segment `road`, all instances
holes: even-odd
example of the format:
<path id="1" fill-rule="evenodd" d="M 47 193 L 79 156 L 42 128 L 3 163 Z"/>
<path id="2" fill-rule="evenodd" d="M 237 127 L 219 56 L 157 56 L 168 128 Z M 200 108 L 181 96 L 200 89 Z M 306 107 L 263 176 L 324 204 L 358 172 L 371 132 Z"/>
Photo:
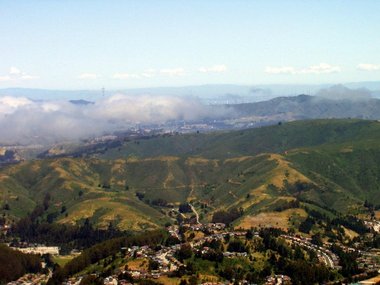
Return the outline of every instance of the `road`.
<path id="1" fill-rule="evenodd" d="M 199 220 L 199 215 L 195 208 L 194 208 L 192 204 L 189 203 L 190 206 L 196 217 L 196 223 L 199 224 L 200 223 Z"/>
<path id="2" fill-rule="evenodd" d="M 326 250 L 325 248 L 316 246 L 309 242 L 305 240 L 300 240 L 294 237 L 285 235 L 282 235 L 282 237 L 291 241 L 301 246 L 301 247 L 305 247 L 316 252 L 317 254 L 321 256 L 323 260 L 326 265 L 327 266 L 331 268 L 335 268 L 335 263 L 334 265 L 333 258 L 329 255 L 333 255 L 336 256 L 334 254 Z"/>

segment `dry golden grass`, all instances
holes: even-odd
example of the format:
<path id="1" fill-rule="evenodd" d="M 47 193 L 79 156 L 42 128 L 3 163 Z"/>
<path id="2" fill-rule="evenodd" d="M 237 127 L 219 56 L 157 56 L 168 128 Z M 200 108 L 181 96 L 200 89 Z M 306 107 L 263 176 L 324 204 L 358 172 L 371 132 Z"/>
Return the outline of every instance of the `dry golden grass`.
<path id="1" fill-rule="evenodd" d="M 174 156 L 159 156 L 157 157 L 152 157 L 143 159 L 143 161 L 164 161 L 162 162 L 169 161 L 173 161 L 171 162 L 179 160 L 181 158 Z"/>
<path id="2" fill-rule="evenodd" d="M 343 153 L 349 153 L 353 152 L 353 146 L 348 146 L 346 147 L 341 149 L 340 152 Z"/>
<path id="3" fill-rule="evenodd" d="M 70 175 L 66 170 L 62 168 L 62 163 L 69 160 L 65 159 L 61 159 L 63 160 L 56 160 L 51 163 L 50 166 L 59 174 L 61 178 L 66 178 L 70 177 L 71 173 Z M 70 169 L 72 169 L 73 173 L 76 170 L 73 164 L 70 164 Z"/>
<path id="4" fill-rule="evenodd" d="M 297 182 L 295 181 L 310 182 L 310 180 L 305 176 L 293 168 L 292 168 L 290 162 L 286 161 L 284 157 L 278 154 L 270 154 L 269 160 L 273 160 L 277 162 L 277 167 L 272 171 L 272 175 L 270 180 L 270 184 L 271 183 L 280 188 L 282 188 L 285 179 L 291 184 Z M 287 173 L 288 175 L 285 174 Z"/>
<path id="5" fill-rule="evenodd" d="M 154 281 L 156 281 L 160 283 L 160 284 L 171 285 L 177 285 L 179 284 L 181 279 L 180 278 L 164 276 L 160 276 L 158 279 L 154 279 Z"/>
<path id="6" fill-rule="evenodd" d="M 208 274 L 199 274 L 199 279 L 203 281 L 201 282 L 217 282 L 221 279 L 217 276 Z"/>
<path id="7" fill-rule="evenodd" d="M 248 229 L 252 227 L 266 227 L 285 228 L 289 228 L 289 218 L 297 215 L 301 217 L 306 217 L 307 213 L 302 209 L 290 209 L 280 212 L 262 212 L 257 215 L 253 216 L 245 216 L 237 226 L 244 229 Z"/>
<path id="8" fill-rule="evenodd" d="M 94 185 L 97 184 L 97 176 L 93 177 L 87 175 L 86 171 L 88 171 L 88 165 L 82 160 L 74 160 L 69 158 L 65 158 L 61 160 L 57 160 L 53 161 L 50 165 L 54 170 L 55 174 L 60 178 L 64 180 L 62 187 L 66 190 L 73 190 L 72 187 L 73 182 L 75 182 L 76 186 L 80 187 L 84 189 L 88 188 L 88 182 Z M 64 169 L 62 166 L 62 162 L 65 162 L 69 164 L 68 168 L 69 170 Z"/>
<path id="9" fill-rule="evenodd" d="M 94 215 L 96 211 L 101 209 L 105 210 L 99 218 L 98 216 L 98 221 L 97 225 L 101 228 L 107 228 L 111 221 L 119 220 L 118 227 L 123 230 L 126 229 L 136 230 L 140 230 L 142 224 L 150 228 L 157 228 L 157 225 L 148 219 L 147 217 L 131 208 L 127 205 L 117 202 L 111 201 L 111 198 L 106 197 L 102 197 L 97 199 L 85 201 L 69 209 L 69 212 L 68 216 L 58 221 L 61 223 L 76 224 L 80 219 L 90 218 Z"/>
<path id="10" fill-rule="evenodd" d="M 293 168 L 289 162 L 282 156 L 278 154 L 269 154 L 268 160 L 276 160 L 277 165 L 268 178 L 268 180 L 262 185 L 250 191 L 251 199 L 245 201 L 244 197 L 235 202 L 235 204 L 241 203 L 240 205 L 244 208 L 248 208 L 263 201 L 264 200 L 270 198 L 270 195 L 266 193 L 267 189 L 267 185 L 272 184 L 276 186 L 281 189 L 283 186 L 285 178 L 289 183 L 295 183 L 296 181 L 311 182 L 308 178 Z M 268 156 L 268 154 L 261 154 L 258 156 Z M 250 157 L 245 157 L 246 160 Z"/>
<path id="11" fill-rule="evenodd" d="M 138 258 L 128 261 L 127 263 L 129 270 L 148 270 L 148 268 L 149 260 L 146 258 Z"/>
<path id="12" fill-rule="evenodd" d="M 40 162 L 38 163 L 33 163 L 28 166 L 28 168 L 29 166 L 31 171 L 36 173 L 40 171 L 41 169 L 41 167 Z M 16 166 L 15 169 L 16 171 Z"/>
<path id="13" fill-rule="evenodd" d="M 120 159 L 116 159 L 118 160 L 113 161 L 113 164 L 111 170 L 112 173 L 121 173 L 124 169 L 125 165 L 125 161 Z"/>
<path id="14" fill-rule="evenodd" d="M 355 237 L 359 236 L 359 234 L 351 230 L 344 227 L 343 227 L 345 232 L 345 236 L 346 235 L 351 239 L 355 238 Z"/>
<path id="15" fill-rule="evenodd" d="M 265 192 L 267 188 L 267 186 L 265 185 L 261 185 L 261 186 L 255 189 L 254 189 L 249 193 L 251 198 L 248 200 L 243 199 L 243 198 L 236 202 L 235 204 L 240 203 L 242 208 L 246 209 L 267 199 L 271 197 L 266 193 Z"/>
<path id="16" fill-rule="evenodd" d="M 214 167 L 218 167 L 219 165 L 219 160 L 213 159 L 209 159 L 198 157 L 190 157 L 186 159 L 185 164 L 190 166 L 199 165 L 205 165 L 210 164 Z"/>
<path id="17" fill-rule="evenodd" d="M 191 232 L 186 232 L 185 234 L 186 240 L 189 237 L 191 233 L 194 233 L 195 234 L 195 238 L 194 236 L 193 241 L 196 241 L 201 239 L 206 235 L 202 232 L 197 231 L 193 232 L 193 231 Z"/>
<path id="18" fill-rule="evenodd" d="M 112 185 L 116 185 L 122 187 L 124 187 L 126 184 L 126 180 L 124 179 L 125 180 L 116 177 L 122 177 L 125 172 L 126 165 L 126 161 L 121 159 L 116 159 L 113 164 L 111 170 L 111 175 L 110 184 Z"/>
<path id="19" fill-rule="evenodd" d="M 0 181 L 1 181 L 5 180 L 9 178 L 9 176 L 5 174 L 0 174 Z"/>
<path id="20" fill-rule="evenodd" d="M 124 187 L 127 183 L 125 179 L 123 181 L 123 179 L 121 180 L 117 179 L 114 177 L 113 176 L 110 180 L 110 184 L 113 185 L 121 187 Z"/>
<path id="21" fill-rule="evenodd" d="M 240 163 L 246 160 L 252 159 L 255 157 L 251 156 L 241 156 L 243 157 L 238 157 L 226 159 L 224 160 L 223 164 L 230 163 Z"/>
<path id="22" fill-rule="evenodd" d="M 376 211 L 375 214 L 376 219 L 380 219 L 380 211 Z"/>
<path id="23" fill-rule="evenodd" d="M 364 282 L 361 284 L 380 284 L 380 275 L 377 276 L 366 280 L 362 280 L 361 282 Z M 367 283 L 364 283 L 365 281 Z"/>
<path id="24" fill-rule="evenodd" d="M 175 182 L 175 178 L 172 172 L 170 171 L 169 171 L 167 176 L 164 182 L 163 183 L 163 188 L 167 188 L 168 186 L 169 185 L 174 183 Z"/>
<path id="25" fill-rule="evenodd" d="M 136 157 L 128 157 L 126 161 L 128 163 L 135 163 L 141 161 Z"/>

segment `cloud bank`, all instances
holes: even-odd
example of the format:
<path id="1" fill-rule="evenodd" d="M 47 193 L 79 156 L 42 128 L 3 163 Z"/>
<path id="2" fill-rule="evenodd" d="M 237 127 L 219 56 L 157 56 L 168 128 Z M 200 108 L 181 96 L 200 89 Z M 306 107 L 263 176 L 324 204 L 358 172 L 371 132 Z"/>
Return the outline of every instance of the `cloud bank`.
<path id="1" fill-rule="evenodd" d="M 219 73 L 226 72 L 227 70 L 227 66 L 223 64 L 219 65 L 216 65 L 208 67 L 201 67 L 199 68 L 199 72 L 204 73 Z"/>
<path id="2" fill-rule="evenodd" d="M 10 81 L 29 80 L 38 79 L 39 77 L 40 76 L 31 75 L 25 72 L 20 70 L 19 68 L 15 67 L 11 66 L 13 67 L 10 67 L 8 74 L 2 75 L 0 75 L 0 81 Z"/>
<path id="3" fill-rule="evenodd" d="M 336 73 L 341 72 L 341 68 L 339 66 L 335 66 L 325 63 L 321 63 L 317 65 L 313 65 L 306 68 L 301 68 L 301 69 L 290 66 L 274 67 L 268 66 L 270 67 L 266 67 L 265 72 L 269 74 L 325 74 Z"/>
<path id="4" fill-rule="evenodd" d="M 98 74 L 92 73 L 83 73 L 77 77 L 80 79 L 98 79 L 100 76 Z"/>
<path id="5" fill-rule="evenodd" d="M 223 110 L 211 110 L 210 106 L 203 105 L 200 100 L 194 97 L 158 96 L 134 96 L 118 94 L 101 99 L 92 104 L 75 104 L 65 101 L 34 101 L 24 97 L 18 97 L 4 96 L 0 97 L 0 127 L 1 131 L 0 144 L 25 144 L 38 143 L 43 144 L 61 142 L 65 140 L 77 140 L 112 132 L 118 130 L 124 130 L 137 124 L 158 124 L 173 120 L 184 120 L 189 121 L 212 117 L 216 118 L 224 114 Z"/>
<path id="6" fill-rule="evenodd" d="M 362 63 L 361 65 L 360 63 L 357 67 L 358 70 L 367 71 L 375 71 L 380 70 L 380 64 L 376 64 Z"/>

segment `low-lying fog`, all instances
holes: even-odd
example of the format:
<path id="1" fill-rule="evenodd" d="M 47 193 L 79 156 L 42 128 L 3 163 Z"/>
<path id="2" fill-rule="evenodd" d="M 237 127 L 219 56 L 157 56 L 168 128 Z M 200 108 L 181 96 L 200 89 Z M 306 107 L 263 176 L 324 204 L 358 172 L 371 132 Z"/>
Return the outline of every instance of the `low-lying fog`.
<path id="1" fill-rule="evenodd" d="M 151 95 L 145 95 L 131 96 L 117 93 L 87 104 L 75 104 L 69 101 L 59 100 L 32 100 L 25 97 L 8 96 L 0 93 L 0 127 L 1 133 L 0 144 L 27 144 L 35 142 L 55 143 L 65 140 L 76 140 L 124 129 L 137 124 L 153 124 L 164 123 L 170 120 L 181 120 L 190 121 L 208 118 L 216 119 L 228 116 L 232 109 L 219 106 L 206 105 L 197 97 Z M 370 98 L 370 91 L 363 89 L 351 89 L 341 86 L 334 86 L 330 88 L 320 90 L 316 95 L 321 98 L 361 100 Z"/>

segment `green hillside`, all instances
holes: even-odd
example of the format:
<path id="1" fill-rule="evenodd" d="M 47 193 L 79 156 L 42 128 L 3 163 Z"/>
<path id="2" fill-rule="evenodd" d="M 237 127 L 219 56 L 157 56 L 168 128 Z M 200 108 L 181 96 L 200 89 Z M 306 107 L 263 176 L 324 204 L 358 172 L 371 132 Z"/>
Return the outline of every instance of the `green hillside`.
<path id="1" fill-rule="evenodd" d="M 55 221 L 73 223 L 82 221 L 86 218 L 90 218 L 96 224 L 105 227 L 112 221 L 122 228 L 129 229 L 150 228 L 168 221 L 158 208 L 154 206 L 154 201 L 164 198 L 166 202 L 172 204 L 167 209 L 184 202 L 195 200 L 210 204 L 214 208 L 220 205 L 230 206 L 239 200 L 236 197 L 245 195 L 255 187 L 260 187 L 276 164 L 270 160 L 268 155 L 256 157 L 251 157 L 223 160 L 211 160 L 199 158 L 160 157 L 145 159 L 134 159 L 109 161 L 93 159 L 86 160 L 80 159 L 65 158 L 27 162 L 3 170 L 0 182 L 1 199 L 9 205 L 9 212 L 16 217 L 21 217 L 32 211 L 37 204 L 43 203 L 48 192 L 49 198 L 49 213 L 58 213 Z M 139 199 L 135 193 L 142 193 L 145 198 Z M 256 170 L 258 175 L 253 175 Z M 63 206 L 67 211 L 62 211 Z"/>
<path id="2" fill-rule="evenodd" d="M 250 155 L 256 155 L 264 152 L 273 153 L 280 153 L 286 150 L 302 147 L 318 146 L 326 144 L 331 144 L 366 141 L 366 144 L 372 142 L 376 143 L 380 138 L 380 123 L 377 121 L 372 121 L 352 119 L 339 120 L 337 119 L 326 120 L 328 119 L 320 120 L 296 121 L 272 126 L 235 131 L 208 133 L 206 134 L 200 133 L 181 135 L 165 135 L 148 139 L 125 142 L 123 146 L 109 149 L 104 153 L 98 155 L 99 157 L 107 159 L 117 159 L 123 157 L 151 157 L 164 155 L 167 156 L 199 156 L 216 159 Z"/>
<path id="3" fill-rule="evenodd" d="M 248 227 L 257 225 L 257 214 L 265 212 L 268 219 L 274 216 L 276 222 L 285 227 L 292 222 L 296 224 L 308 216 L 304 209 L 308 207 L 333 214 L 337 212 L 357 214 L 363 211 L 363 203 L 366 199 L 375 205 L 380 205 L 380 123 L 371 121 L 349 120 L 319 120 L 288 123 L 270 127 L 225 133 L 181 135 L 148 139 L 137 142 L 128 142 L 119 149 L 111 149 L 98 158 L 63 158 L 29 161 L 2 169 L 0 175 L 0 195 L 3 205 L 1 212 L 17 219 L 31 213 L 37 204 L 49 203 L 46 214 L 52 222 L 80 224 L 88 217 L 92 223 L 104 228 L 111 222 L 122 229 L 143 229 L 154 228 L 173 220 L 169 213 L 173 208 L 177 210 L 180 203 L 191 202 L 204 221 L 210 221 L 214 213 L 220 210 L 242 209 L 243 215 L 234 223 L 239 226 Z"/>

